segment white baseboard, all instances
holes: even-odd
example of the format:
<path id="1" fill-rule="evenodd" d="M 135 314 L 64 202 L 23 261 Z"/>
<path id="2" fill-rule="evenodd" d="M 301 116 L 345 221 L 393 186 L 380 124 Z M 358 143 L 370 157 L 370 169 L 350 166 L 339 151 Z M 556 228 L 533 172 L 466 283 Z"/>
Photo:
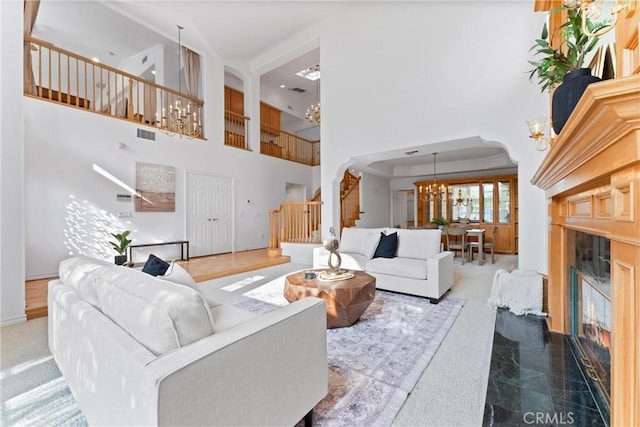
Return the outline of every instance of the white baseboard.
<path id="1" fill-rule="evenodd" d="M 25 281 L 35 280 L 44 279 L 53 279 L 58 278 L 58 272 L 53 272 L 51 273 L 42 273 L 25 276 Z"/>
<path id="2" fill-rule="evenodd" d="M 25 315 L 19 316 L 9 319 L 5 319 L 0 321 L 0 327 L 3 327 L 18 324 L 23 323 L 27 321 L 26 314 Z"/>

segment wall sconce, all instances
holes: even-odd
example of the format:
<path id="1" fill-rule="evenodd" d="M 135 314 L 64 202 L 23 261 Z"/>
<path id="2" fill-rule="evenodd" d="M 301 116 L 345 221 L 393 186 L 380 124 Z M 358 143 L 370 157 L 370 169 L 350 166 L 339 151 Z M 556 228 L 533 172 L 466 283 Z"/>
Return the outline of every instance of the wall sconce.
<path id="1" fill-rule="evenodd" d="M 537 151 L 544 151 L 549 148 L 550 145 L 553 140 L 553 137 L 549 138 L 545 137 L 545 130 L 547 119 L 546 117 L 540 117 L 526 121 L 529 128 L 530 134 L 531 132 L 530 138 L 534 139 Z M 551 128 L 549 132 L 554 132 Z"/>
<path id="2" fill-rule="evenodd" d="M 587 27 L 587 18 L 592 19 L 599 19 L 602 11 L 603 0 L 564 0 L 564 5 L 566 8 L 573 9 L 580 8 L 582 15 L 582 32 L 589 37 L 600 37 L 615 28 L 618 18 L 618 14 L 623 11 L 630 10 L 629 0 L 614 0 L 614 4 L 611 9 L 612 23 L 596 32 L 591 32 Z"/>

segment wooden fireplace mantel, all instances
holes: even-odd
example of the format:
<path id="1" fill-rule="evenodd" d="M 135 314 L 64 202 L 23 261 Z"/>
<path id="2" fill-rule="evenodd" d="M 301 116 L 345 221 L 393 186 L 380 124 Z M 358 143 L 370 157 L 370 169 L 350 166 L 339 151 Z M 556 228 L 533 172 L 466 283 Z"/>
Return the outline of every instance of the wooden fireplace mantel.
<path id="1" fill-rule="evenodd" d="M 545 191 L 548 202 L 549 221 L 548 238 L 548 285 L 549 329 L 562 333 L 569 333 L 569 266 L 571 257 L 566 235 L 571 229 L 607 237 L 611 245 L 611 300 L 612 322 L 611 359 L 611 426 L 640 425 L 640 74 L 589 85 L 561 133 L 554 141 L 546 157 L 531 182 Z"/>
<path id="2" fill-rule="evenodd" d="M 584 93 L 574 111 L 562 130 L 561 135 L 556 137 L 545 159 L 532 179 L 533 184 L 545 190 L 548 198 L 590 181 L 609 175 L 613 172 L 640 161 L 640 74 L 628 77 L 591 84 Z"/>

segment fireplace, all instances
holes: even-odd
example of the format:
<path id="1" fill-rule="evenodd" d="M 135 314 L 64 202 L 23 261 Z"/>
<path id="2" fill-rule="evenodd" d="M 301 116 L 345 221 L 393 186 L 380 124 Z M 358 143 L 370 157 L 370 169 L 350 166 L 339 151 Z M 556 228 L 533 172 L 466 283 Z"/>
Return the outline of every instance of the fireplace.
<path id="1" fill-rule="evenodd" d="M 610 240 L 604 237 L 571 230 L 567 230 L 567 250 L 569 294 L 568 302 L 569 326 L 573 349 L 598 405 L 603 413 L 608 417 L 610 409 L 611 379 L 611 343 L 612 317 L 610 261 L 611 257 Z"/>
<path id="2" fill-rule="evenodd" d="M 640 382 L 637 375 L 640 370 L 640 149 L 640 110 L 637 105 L 640 94 L 640 74 L 590 84 L 561 133 L 556 138 L 531 182 L 545 191 L 548 204 L 548 273 L 547 288 L 548 326 L 551 331 L 574 335 L 577 358 L 586 362 L 584 368 L 585 376 L 594 378 L 593 396 L 610 398 L 610 426 L 640 426 Z M 621 33 L 616 28 L 618 70 L 630 71 L 621 64 L 635 57 L 624 46 L 637 39 L 640 1 L 635 0 L 633 11 L 625 15 Z"/>

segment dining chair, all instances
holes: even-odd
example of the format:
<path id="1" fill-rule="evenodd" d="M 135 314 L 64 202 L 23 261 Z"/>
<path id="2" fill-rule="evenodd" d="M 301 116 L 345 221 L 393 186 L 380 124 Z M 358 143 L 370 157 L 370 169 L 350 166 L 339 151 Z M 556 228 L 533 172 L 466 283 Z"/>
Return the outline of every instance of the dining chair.
<path id="1" fill-rule="evenodd" d="M 445 227 L 444 230 L 446 238 L 447 250 L 449 251 L 453 251 L 455 256 L 456 251 L 461 251 L 461 256 L 463 266 L 465 261 L 465 250 L 469 250 L 469 244 L 466 240 L 465 235 L 465 229 L 460 227 Z"/>
<path id="2" fill-rule="evenodd" d="M 499 227 L 495 226 L 493 231 L 493 235 L 490 242 L 486 242 L 486 238 L 483 244 L 483 248 L 485 255 L 489 250 L 491 254 L 491 260 L 492 264 L 495 264 L 495 259 L 494 250 L 495 244 L 497 237 L 498 232 L 498 228 Z M 474 247 L 478 252 L 478 241 L 468 242 L 469 246 L 469 250 L 470 262 L 473 258 L 473 253 Z"/>

